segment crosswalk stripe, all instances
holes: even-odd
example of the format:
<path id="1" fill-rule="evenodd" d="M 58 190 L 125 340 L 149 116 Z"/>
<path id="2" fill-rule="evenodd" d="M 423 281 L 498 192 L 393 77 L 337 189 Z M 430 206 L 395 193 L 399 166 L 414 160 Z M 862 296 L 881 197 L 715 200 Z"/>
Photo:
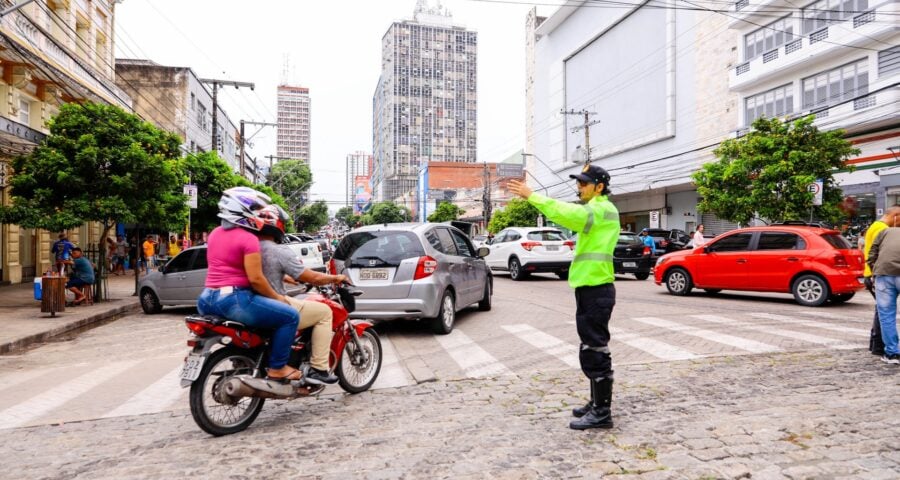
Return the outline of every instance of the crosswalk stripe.
<path id="1" fill-rule="evenodd" d="M 688 335 L 735 347 L 744 350 L 756 353 L 760 353 L 780 351 L 779 347 L 744 338 L 704 329 L 698 328 L 659 318 L 653 317 L 635 317 L 633 320 Z"/>
<path id="2" fill-rule="evenodd" d="M 119 374 L 135 366 L 139 362 L 122 362 L 105 364 L 102 368 L 89 372 L 59 385 L 29 400 L 6 409 L 0 412 L 0 429 L 18 427 L 55 409 Z"/>
<path id="3" fill-rule="evenodd" d="M 822 329 L 835 331 L 863 337 L 870 337 L 870 332 L 866 330 L 821 322 L 810 320 L 800 320 L 782 315 L 766 313 L 750 313 L 750 316 L 778 321 L 784 323 L 814 327 Z"/>
<path id="4" fill-rule="evenodd" d="M 835 339 L 798 331 L 785 330 L 766 325 L 742 325 L 741 328 L 763 332 L 769 334 L 800 340 L 807 342 L 826 346 L 837 349 L 851 349 L 858 348 L 858 346 L 848 344 L 840 340 Z M 693 315 L 694 318 L 701 319 L 708 322 L 722 324 L 733 324 L 732 320 L 715 315 Z"/>
<path id="5" fill-rule="evenodd" d="M 382 366 L 378 376 L 371 389 L 392 388 L 415 384 L 414 379 L 403 365 L 393 344 L 387 336 L 382 334 L 380 337 L 382 348 Z"/>
<path id="6" fill-rule="evenodd" d="M 823 318 L 836 319 L 846 319 L 846 316 L 839 315 L 827 312 L 821 311 L 823 309 L 812 309 L 808 310 L 804 310 L 796 312 L 803 315 L 819 317 Z"/>
<path id="7" fill-rule="evenodd" d="M 660 359 L 673 361 L 700 358 L 701 356 L 692 352 L 657 340 L 631 333 L 627 333 L 620 329 L 616 328 L 611 330 L 611 343 L 620 342 L 625 344 L 633 348 L 640 350 Z"/>
<path id="8" fill-rule="evenodd" d="M 571 367 L 579 368 L 580 364 L 578 356 L 578 347 L 570 344 L 553 336 L 540 331 L 529 325 L 523 324 L 517 324 L 513 325 L 504 325 L 502 328 L 511 333 L 547 354 L 557 358 Z"/>
<path id="9" fill-rule="evenodd" d="M 454 329 L 449 335 L 439 335 L 435 337 L 438 342 L 451 357 L 464 371 L 468 377 L 479 377 L 495 375 L 509 375 L 513 373 L 489 353 L 476 344 L 473 340 L 458 329 Z"/>
<path id="10" fill-rule="evenodd" d="M 167 373 L 158 380 L 130 398 L 118 407 L 105 414 L 100 418 L 109 418 L 122 416 L 139 415 L 164 411 L 169 409 L 184 395 L 187 390 L 182 388 L 179 384 L 182 365 Z"/>

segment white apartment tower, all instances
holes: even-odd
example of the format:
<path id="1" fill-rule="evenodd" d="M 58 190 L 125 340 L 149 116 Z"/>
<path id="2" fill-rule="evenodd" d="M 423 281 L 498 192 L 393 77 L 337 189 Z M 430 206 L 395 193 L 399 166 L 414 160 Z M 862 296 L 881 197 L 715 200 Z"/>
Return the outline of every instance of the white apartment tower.
<path id="1" fill-rule="evenodd" d="M 310 133 L 311 125 L 310 118 L 311 102 L 308 88 L 296 86 L 280 85 L 277 88 L 277 136 L 276 155 L 279 159 L 300 159 L 309 162 L 310 158 Z"/>
<path id="2" fill-rule="evenodd" d="M 453 24 L 451 16 L 440 4 L 432 8 L 423 0 L 419 0 L 413 18 L 393 23 L 382 38 L 382 71 L 373 99 L 373 151 L 375 163 L 373 183 L 376 200 L 400 200 L 415 190 L 419 168 L 431 161 L 472 163 L 476 161 L 477 132 L 477 33 Z"/>

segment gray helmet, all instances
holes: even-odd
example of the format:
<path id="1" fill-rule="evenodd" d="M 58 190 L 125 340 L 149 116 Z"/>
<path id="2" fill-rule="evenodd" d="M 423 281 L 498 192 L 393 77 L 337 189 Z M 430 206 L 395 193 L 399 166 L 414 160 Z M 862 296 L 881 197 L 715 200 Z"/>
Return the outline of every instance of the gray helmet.
<path id="1" fill-rule="evenodd" d="M 234 187 L 224 191 L 218 205 L 219 210 L 218 217 L 227 222 L 255 232 L 260 231 L 266 223 L 259 215 L 259 211 L 271 204 L 271 198 L 265 194 L 248 187 Z"/>

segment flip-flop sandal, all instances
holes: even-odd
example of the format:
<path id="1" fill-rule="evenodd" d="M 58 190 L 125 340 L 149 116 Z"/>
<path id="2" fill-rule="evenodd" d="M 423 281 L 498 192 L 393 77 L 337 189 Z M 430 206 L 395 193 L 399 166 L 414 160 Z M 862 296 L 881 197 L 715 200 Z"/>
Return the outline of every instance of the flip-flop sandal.
<path id="1" fill-rule="evenodd" d="M 279 377 L 274 377 L 268 374 L 268 368 L 267 371 L 267 379 L 268 379 L 285 383 L 295 380 L 300 380 L 302 377 L 302 371 L 295 369 L 287 375 Z"/>

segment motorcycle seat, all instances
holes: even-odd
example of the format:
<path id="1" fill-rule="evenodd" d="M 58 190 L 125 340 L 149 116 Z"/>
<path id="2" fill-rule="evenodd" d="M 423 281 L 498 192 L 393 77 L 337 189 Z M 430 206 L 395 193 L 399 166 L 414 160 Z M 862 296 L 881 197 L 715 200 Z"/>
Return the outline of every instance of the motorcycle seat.
<path id="1" fill-rule="evenodd" d="M 253 329 L 244 323 L 228 319 L 224 317 L 209 314 L 205 315 L 198 315 L 191 315 L 186 318 L 187 321 L 200 322 L 204 322 L 209 323 L 215 326 L 223 326 L 233 328 Z"/>

